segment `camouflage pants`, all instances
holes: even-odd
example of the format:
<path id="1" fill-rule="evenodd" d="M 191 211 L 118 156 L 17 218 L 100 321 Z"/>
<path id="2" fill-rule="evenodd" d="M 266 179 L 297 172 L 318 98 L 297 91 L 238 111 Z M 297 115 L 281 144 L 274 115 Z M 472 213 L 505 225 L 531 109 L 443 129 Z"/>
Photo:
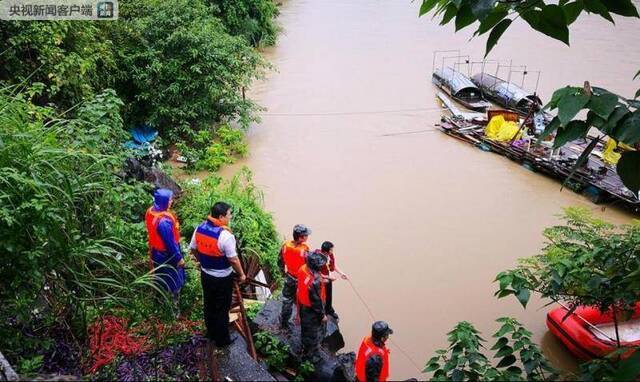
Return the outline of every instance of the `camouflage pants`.
<path id="1" fill-rule="evenodd" d="M 290 319 L 292 314 L 293 306 L 296 300 L 297 284 L 297 280 L 291 276 L 287 274 L 284 278 L 284 284 L 282 290 L 282 307 L 280 321 L 282 327 L 288 325 Z"/>
<path id="2" fill-rule="evenodd" d="M 324 326 L 322 322 L 323 314 L 320 314 L 306 307 L 302 306 L 300 310 L 301 330 L 302 356 L 303 360 L 308 360 L 315 364 L 320 360 L 320 346 L 324 332 Z"/>

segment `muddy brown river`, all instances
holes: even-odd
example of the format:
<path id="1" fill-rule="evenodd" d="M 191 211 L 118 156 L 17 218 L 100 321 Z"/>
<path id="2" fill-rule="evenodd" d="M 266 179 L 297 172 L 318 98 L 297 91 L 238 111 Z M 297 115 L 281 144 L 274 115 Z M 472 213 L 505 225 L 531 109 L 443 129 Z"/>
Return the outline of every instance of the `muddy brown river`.
<path id="1" fill-rule="evenodd" d="M 261 121 L 249 131 L 250 157 L 240 163 L 253 169 L 255 182 L 264 190 L 266 208 L 273 213 L 280 232 L 289 238 L 292 225 L 303 222 L 312 228 L 311 245 L 317 248 L 325 239 L 335 242 L 337 261 L 370 306 L 377 319 L 387 320 L 395 331 L 392 339 L 421 367 L 437 348 L 446 347 L 446 334 L 458 321 L 469 320 L 489 338 L 498 327 L 494 320 L 506 315 L 515 317 L 531 329 L 549 357 L 561 368 L 575 369 L 575 362 L 546 330 L 544 302 L 534 299 L 525 311 L 514 298 L 498 300 L 492 296 L 496 288 L 492 281 L 499 271 L 515 266 L 517 258 L 537 254 L 543 244 L 542 229 L 558 222 L 557 216 L 565 206 L 584 206 L 614 223 L 628 223 L 633 216 L 612 208 L 604 210 L 569 190 L 560 191 L 560 184 L 499 156 L 479 150 L 436 131 L 388 135 L 432 129 L 440 116 L 430 78 L 434 50 L 458 49 L 479 61 L 484 53 L 485 37 L 468 41 L 472 30 L 454 34 L 453 26 L 440 27 L 428 17 L 417 18 L 419 2 L 392 0 L 290 0 L 281 7 L 280 22 L 284 30 L 277 46 L 264 52 L 277 69 L 253 89 L 250 95 L 266 108 Z M 579 86 L 585 80 L 627 96 L 634 94 L 640 83 L 630 81 L 640 66 L 640 22 L 618 19 L 616 27 L 597 17 L 582 16 L 571 29 L 571 48 L 534 32 L 521 21 L 513 24 L 488 58 L 509 61 L 542 72 L 538 90 L 546 102 L 554 89 L 570 84 Z M 372 320 L 347 282 L 335 282 L 335 304 L 348 350 L 357 350 L 360 340 L 369 330 Z M 391 344 L 391 378 L 424 377 L 395 344 Z M 531 74 L 525 84 L 536 86 Z"/>

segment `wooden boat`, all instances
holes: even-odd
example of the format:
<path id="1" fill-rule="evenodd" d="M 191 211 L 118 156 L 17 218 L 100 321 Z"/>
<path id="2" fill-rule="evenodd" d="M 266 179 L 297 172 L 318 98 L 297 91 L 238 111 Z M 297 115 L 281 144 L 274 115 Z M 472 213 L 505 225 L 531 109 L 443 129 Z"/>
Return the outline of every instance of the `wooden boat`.
<path id="1" fill-rule="evenodd" d="M 523 116 L 527 116 L 531 110 L 536 113 L 542 109 L 542 101 L 537 95 L 529 93 L 520 87 L 492 75 L 485 73 L 480 73 L 471 77 L 471 81 L 482 91 L 484 97 L 495 103 L 501 107 L 516 111 Z"/>
<path id="2" fill-rule="evenodd" d="M 586 360 L 603 357 L 617 349 L 615 330 L 613 323 L 613 315 L 609 312 L 603 313 L 593 307 L 580 306 L 571 314 L 565 318 L 568 311 L 563 307 L 552 310 L 547 316 L 547 325 L 552 334 L 562 341 L 572 354 L 581 359 Z M 640 346 L 640 301 L 635 307 L 631 320 L 620 322 L 618 325 L 621 347 L 635 347 Z"/>
<path id="3" fill-rule="evenodd" d="M 512 142 L 502 142 L 491 140 L 485 136 L 484 131 L 488 118 L 468 120 L 459 115 L 452 117 L 443 116 L 441 123 L 437 125 L 445 134 L 474 145 L 486 151 L 491 151 L 506 157 L 534 171 L 542 173 L 564 182 L 571 173 L 577 159 L 589 144 L 591 138 L 574 141 L 558 149 L 553 149 L 550 141 L 542 142 L 533 137 Z M 597 154 L 603 148 L 600 142 L 589 157 L 585 164 L 576 170 L 567 186 L 576 192 L 585 194 L 593 203 L 618 203 L 629 208 L 635 212 L 640 211 L 640 199 L 624 186 L 614 167 L 605 164 Z M 507 111 L 491 110 L 492 115 L 496 113 L 503 113 L 505 119 L 514 117 Z"/>
<path id="4" fill-rule="evenodd" d="M 456 70 L 449 67 L 436 69 L 432 76 L 432 82 L 437 86 L 443 90 L 455 100 L 470 110 L 479 111 L 484 111 L 492 105 L 484 99 L 480 90 L 468 77 Z"/>

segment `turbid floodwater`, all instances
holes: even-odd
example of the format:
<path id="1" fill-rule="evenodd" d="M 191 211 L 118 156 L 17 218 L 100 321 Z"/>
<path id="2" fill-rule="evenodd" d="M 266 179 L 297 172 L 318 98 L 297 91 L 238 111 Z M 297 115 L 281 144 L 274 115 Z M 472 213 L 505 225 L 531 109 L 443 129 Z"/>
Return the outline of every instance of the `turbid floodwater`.
<path id="1" fill-rule="evenodd" d="M 544 242 L 541 230 L 558 222 L 557 216 L 565 206 L 582 206 L 615 223 L 631 222 L 633 215 L 611 208 L 604 210 L 569 190 L 560 191 L 560 184 L 500 157 L 477 149 L 434 131 L 389 135 L 431 129 L 440 118 L 430 77 L 434 50 L 458 49 L 479 61 L 484 53 L 485 37 L 469 40 L 472 30 L 454 34 L 453 26 L 440 27 L 428 17 L 418 18 L 419 1 L 379 0 L 293 0 L 284 2 L 279 20 L 284 31 L 276 46 L 264 52 L 277 70 L 253 88 L 250 96 L 267 109 L 249 132 L 250 156 L 240 164 L 252 168 L 255 182 L 264 190 L 266 208 L 274 214 L 278 230 L 289 238 L 292 225 L 302 222 L 314 229 L 309 243 L 316 248 L 326 239 L 335 242 L 338 264 L 349 276 L 378 319 L 387 320 L 395 331 L 394 340 L 421 367 L 437 348 L 446 346 L 446 334 L 458 321 L 469 320 L 488 337 L 497 329 L 496 317 L 514 316 L 531 329 L 549 357 L 562 367 L 575 368 L 574 361 L 546 331 L 544 302 L 535 300 L 524 310 L 513 298 L 498 300 L 492 296 L 496 288 L 492 281 L 497 273 L 515 265 L 518 258 L 538 254 Z M 640 21 L 617 18 L 615 26 L 597 17 L 583 15 L 571 29 L 571 48 L 530 30 L 522 21 L 514 23 L 488 58 L 510 61 L 515 65 L 526 65 L 531 72 L 525 84 L 535 86 L 534 71 L 541 70 L 538 92 L 546 102 L 554 89 L 570 84 L 579 86 L 586 80 L 624 95 L 633 95 L 640 82 L 631 79 L 640 67 Z M 370 328 L 371 318 L 346 281 L 335 283 L 335 302 L 348 350 L 355 350 Z M 416 367 L 392 344 L 392 379 L 421 377 Z"/>

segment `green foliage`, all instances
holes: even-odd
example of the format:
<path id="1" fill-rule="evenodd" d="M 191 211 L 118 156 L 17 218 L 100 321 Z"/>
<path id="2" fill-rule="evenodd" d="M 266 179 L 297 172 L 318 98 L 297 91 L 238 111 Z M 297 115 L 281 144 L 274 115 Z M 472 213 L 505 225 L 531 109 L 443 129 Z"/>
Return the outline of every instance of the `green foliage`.
<path id="1" fill-rule="evenodd" d="M 176 210 L 181 221 L 182 232 L 185 237 L 190 238 L 195 229 L 207 216 L 214 203 L 218 201 L 225 201 L 232 206 L 233 217 L 231 221 L 231 227 L 236 237 L 239 251 L 246 256 L 257 256 L 262 264 L 273 278 L 279 279 L 277 263 L 280 241 L 271 215 L 263 210 L 263 201 L 262 194 L 251 181 L 251 172 L 245 168 L 229 181 L 225 182 L 219 177 L 208 177 L 200 183 L 188 183 L 184 185 L 185 195 L 176 205 Z"/>
<path id="2" fill-rule="evenodd" d="M 259 302 L 251 302 L 253 303 L 249 303 L 245 306 L 248 319 L 252 321 L 253 321 L 263 307 L 263 304 Z"/>
<path id="3" fill-rule="evenodd" d="M 21 359 L 18 369 L 18 373 L 23 376 L 33 375 L 40 369 L 43 363 L 43 355 L 39 355 L 29 358 L 25 358 Z"/>
<path id="4" fill-rule="evenodd" d="M 269 332 L 259 332 L 254 334 L 255 345 L 258 352 L 264 357 L 267 364 L 271 369 L 282 372 L 287 364 L 289 356 L 289 347 L 281 342 Z"/>
<path id="5" fill-rule="evenodd" d="M 103 23 L 68 21 L 6 22 L 0 30 L 0 84 L 15 85 L 21 92 L 38 83 L 42 88 L 33 101 L 39 105 L 54 104 L 59 111 L 68 109 L 109 87 L 116 89 L 118 96 L 124 100 L 124 119 L 128 126 L 146 121 L 159 128 L 163 136 L 175 141 L 188 138 L 191 130 L 207 129 L 214 123 L 236 120 L 244 127 L 255 120 L 257 107 L 252 101 L 244 99 L 242 89 L 248 87 L 255 78 L 259 78 L 268 65 L 253 46 L 274 44 L 278 30 L 275 21 L 278 10 L 272 0 L 215 1 L 201 0 L 130 0 L 121 3 L 120 18 L 117 23 Z"/>
<path id="6" fill-rule="evenodd" d="M 312 376 L 315 371 L 315 367 L 310 361 L 306 361 L 302 363 L 301 363 L 298 368 L 298 372 L 295 378 L 294 379 L 295 382 L 302 382 L 309 379 Z"/>
<path id="7" fill-rule="evenodd" d="M 578 374 L 564 373 L 562 374 L 555 370 L 536 344 L 531 341 L 531 333 L 513 318 L 504 317 L 496 320 L 502 327 L 493 335 L 495 342 L 491 349 L 494 353 L 493 361 L 486 358 L 482 339 L 479 332 L 469 323 L 465 321 L 458 323 L 448 335 L 449 349 L 436 350 L 435 356 L 428 360 L 422 372 L 432 373 L 431 380 L 441 381 L 563 381 L 567 380 L 588 381 L 619 381 L 636 380 L 640 374 L 640 351 L 636 351 L 628 358 L 620 358 L 623 353 L 629 352 L 628 348 L 617 350 L 602 359 L 597 359 L 581 364 Z"/>
<path id="8" fill-rule="evenodd" d="M 12 21 L 3 23 L 0 32 L 0 82 L 6 85 L 21 85 L 21 89 L 27 88 L 34 83 L 43 84 L 43 91 L 35 101 L 40 105 L 44 105 L 54 101 L 60 108 L 68 108 L 97 92 L 112 85 L 110 73 L 115 66 L 112 49 L 112 43 L 101 33 L 96 23 L 87 21 Z"/>
<path id="9" fill-rule="evenodd" d="M 551 122 L 543 134 L 545 136 L 557 131 L 554 143 L 554 147 L 559 147 L 575 139 L 584 138 L 591 127 L 595 128 L 619 142 L 630 145 L 634 145 L 640 142 L 640 114 L 633 100 L 626 99 L 601 88 L 594 87 L 590 91 L 582 88 L 568 86 L 554 92 L 550 102 L 545 106 L 551 110 L 558 109 L 558 114 Z M 575 120 L 576 115 L 583 110 L 587 110 L 586 118 L 582 120 Z M 623 177 L 629 173 L 623 170 L 618 172 Z M 633 187 L 629 187 L 632 191 L 637 192 Z M 625 181 L 625 185 L 629 186 L 631 184 Z M 623 152 L 623 157 L 628 154 Z"/>
<path id="10" fill-rule="evenodd" d="M 119 111 L 124 105 L 121 99 L 117 97 L 115 91 L 111 89 L 106 89 L 101 93 L 89 99 L 80 106 L 76 115 L 77 119 L 81 120 L 90 128 L 89 134 L 85 134 L 79 143 L 88 149 L 100 153 L 117 155 L 122 151 L 120 143 L 129 138 L 123 127 L 123 121 Z M 105 142 L 114 143 L 106 145 Z"/>
<path id="11" fill-rule="evenodd" d="M 593 0 L 561 1 L 557 4 L 551 4 L 538 0 L 517 0 L 509 1 L 487 0 L 423 0 L 418 15 L 422 16 L 434 10 L 434 17 L 441 15 L 441 26 L 453 20 L 457 31 L 477 22 L 478 26 L 473 36 L 481 35 L 491 30 L 487 45 L 486 54 L 490 52 L 511 22 L 519 18 L 523 20 L 533 29 L 550 37 L 569 45 L 569 33 L 568 26 L 574 22 L 582 12 L 597 14 L 613 23 L 610 13 L 614 13 L 626 17 L 639 17 L 636 7 L 631 0 Z"/>
<path id="12" fill-rule="evenodd" d="M 640 259 L 637 248 L 640 243 L 640 227 L 637 223 L 618 227 L 592 217 L 587 209 L 571 208 L 565 210 L 564 220 L 566 224 L 548 228 L 543 232 L 548 242 L 541 255 L 520 260 L 519 266 L 515 269 L 503 272 L 497 275 L 496 280 L 500 284 L 496 295 L 500 297 L 515 295 L 525 307 L 530 296 L 526 291 L 535 291 L 555 301 L 563 300 L 569 302 L 571 306 L 583 305 L 596 306 L 603 311 L 614 308 L 621 310 L 630 309 L 640 298 Z"/>
<path id="13" fill-rule="evenodd" d="M 214 14 L 221 19 L 223 23 L 231 34 L 241 36 L 247 41 L 254 46 L 259 46 L 274 45 L 276 40 L 279 29 L 275 21 L 278 11 L 277 7 L 273 0 L 240 0 L 231 2 L 223 0 L 207 0 L 212 7 Z"/>
<path id="14" fill-rule="evenodd" d="M 621 359 L 621 355 L 629 351 L 629 349 L 620 349 L 611 353 L 602 359 L 597 359 L 580 365 L 581 380 L 586 382 L 605 381 L 636 381 L 640 375 L 640 349 L 636 348 L 634 353 L 627 358 Z"/>
<path id="15" fill-rule="evenodd" d="M 177 147 L 181 155 L 185 157 L 187 164 L 186 171 L 200 171 L 204 170 L 216 172 L 224 165 L 234 163 L 237 157 L 244 157 L 248 152 L 248 148 L 242 130 L 234 129 L 226 124 L 220 126 L 213 131 L 208 129 L 194 132 L 189 140 L 191 144 L 179 143 Z"/>
<path id="16" fill-rule="evenodd" d="M 186 281 L 180 293 L 180 310 L 183 314 L 187 314 L 192 321 L 201 321 L 202 319 L 203 306 L 202 297 L 202 290 L 198 270 L 189 264 L 186 268 Z"/>
<path id="17" fill-rule="evenodd" d="M 119 156 L 102 154 L 106 145 L 120 145 L 114 138 L 122 128 L 120 120 L 112 115 L 112 106 L 117 104 L 109 91 L 102 95 L 103 104 L 88 102 L 82 106 L 80 114 L 88 118 L 67 120 L 57 117 L 51 109 L 34 106 L 22 96 L 10 96 L 5 90 L 0 92 L 0 177 L 0 226 L 3 234 L 0 240 L 0 250 L 5 256 L 0 268 L 0 301 L 5 308 L 0 315 L 0 348 L 12 360 L 39 348 L 48 337 L 47 331 L 55 324 L 72 328 L 81 339 L 91 313 L 110 307 L 125 307 L 134 310 L 142 297 L 150 306 L 159 294 L 147 273 L 148 263 L 137 264 L 134 260 L 146 257 L 146 247 L 143 253 L 134 252 L 144 248 L 145 239 L 138 221 L 147 197 L 143 187 L 123 184 L 115 174 L 123 160 Z M 124 233 L 136 233 L 129 237 L 117 237 Z M 42 116 L 54 116 L 45 120 Z"/>
<path id="18" fill-rule="evenodd" d="M 214 123 L 238 119 L 242 126 L 247 126 L 254 118 L 255 105 L 252 101 L 243 99 L 241 89 L 250 85 L 267 65 L 255 49 L 241 38 L 229 35 L 224 26 L 201 0 L 149 0 L 132 14 L 125 13 L 115 26 L 112 34 L 114 43 L 118 48 L 117 56 L 119 67 L 116 75 L 119 93 L 126 100 L 126 117 L 133 122 L 148 122 L 157 127 L 165 137 L 170 137 L 175 141 L 188 138 L 192 130 L 208 129 Z"/>
<path id="19" fill-rule="evenodd" d="M 484 355 L 482 342 L 485 342 L 473 325 L 465 321 L 458 323 L 452 331 L 447 334 L 450 345 L 448 349 L 437 350 L 435 355 L 426 363 L 424 371 L 432 373 L 432 380 L 473 381 L 499 381 L 503 380 L 518 381 L 536 381 L 553 380 L 558 374 L 544 357 L 538 346 L 531 342 L 531 333 L 515 320 L 506 316 L 497 320 L 502 326 L 494 335 L 495 343 L 490 350 L 497 351 L 493 358 L 498 361 L 495 365 Z M 524 370 L 515 364 L 524 366 Z"/>

